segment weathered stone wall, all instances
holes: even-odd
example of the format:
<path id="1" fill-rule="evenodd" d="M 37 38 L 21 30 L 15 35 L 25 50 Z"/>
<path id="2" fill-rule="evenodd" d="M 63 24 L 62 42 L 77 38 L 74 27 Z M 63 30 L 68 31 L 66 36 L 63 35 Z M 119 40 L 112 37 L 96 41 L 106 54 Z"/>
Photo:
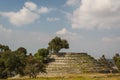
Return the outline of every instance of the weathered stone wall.
<path id="1" fill-rule="evenodd" d="M 71 73 L 77 73 L 92 72 L 98 72 L 104 68 L 92 57 L 86 53 L 60 53 L 58 54 L 50 54 L 50 56 L 53 60 L 53 61 L 49 63 L 46 69 L 47 73 L 56 73 L 54 74 L 59 73 L 64 73 L 62 74 Z"/>

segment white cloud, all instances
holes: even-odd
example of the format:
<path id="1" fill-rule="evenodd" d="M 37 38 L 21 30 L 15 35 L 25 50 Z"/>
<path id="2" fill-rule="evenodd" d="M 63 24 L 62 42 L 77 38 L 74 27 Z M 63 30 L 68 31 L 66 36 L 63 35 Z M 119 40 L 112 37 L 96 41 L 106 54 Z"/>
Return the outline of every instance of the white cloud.
<path id="1" fill-rule="evenodd" d="M 120 0 L 103 0 L 105 1 L 99 0 L 81 0 L 81 4 L 78 5 L 80 5 L 73 13 L 73 15 L 71 21 L 72 28 L 76 28 L 91 29 L 97 28 L 100 29 L 107 29 L 116 28 L 120 27 L 120 23 L 119 25 L 120 19 Z"/>
<path id="2" fill-rule="evenodd" d="M 101 41 L 106 42 L 112 42 L 112 39 L 107 37 L 105 37 L 101 39 L 103 40 Z"/>
<path id="3" fill-rule="evenodd" d="M 76 33 L 69 32 L 66 28 L 64 28 L 61 30 L 56 32 L 56 34 L 61 35 L 76 35 Z"/>
<path id="4" fill-rule="evenodd" d="M 4 26 L 0 24 L 0 32 L 11 33 L 13 31 L 11 29 L 7 29 L 3 27 Z"/>
<path id="5" fill-rule="evenodd" d="M 111 43 L 115 43 L 120 42 L 120 37 L 104 37 L 103 39 L 102 37 L 102 42 Z"/>
<path id="6" fill-rule="evenodd" d="M 73 6 L 79 3 L 81 1 L 79 0 L 67 0 L 66 4 L 65 5 L 69 6 Z"/>
<path id="7" fill-rule="evenodd" d="M 75 40 L 82 39 L 84 37 L 80 35 L 79 35 L 76 33 L 68 31 L 66 28 L 62 28 L 64 29 L 58 31 L 55 33 L 56 35 L 66 39 L 70 41 L 71 42 L 73 42 Z"/>
<path id="8" fill-rule="evenodd" d="M 31 10 L 36 10 L 37 9 L 37 5 L 35 3 L 29 2 L 27 2 L 23 5 L 25 5 L 25 7 Z"/>
<path id="9" fill-rule="evenodd" d="M 40 13 L 47 13 L 52 10 L 46 7 L 42 7 L 37 11 Z"/>
<path id="10" fill-rule="evenodd" d="M 21 26 L 27 24 L 29 24 L 33 22 L 39 18 L 40 18 L 40 15 L 44 13 L 48 13 L 49 11 L 50 10 L 46 7 L 37 8 L 37 5 L 35 3 L 31 2 L 26 2 L 23 7 L 22 9 L 21 9 L 17 12 L 0 12 L 0 15 L 7 17 L 9 19 L 10 23 L 14 24 L 12 25 Z"/>
<path id="11" fill-rule="evenodd" d="M 55 18 L 50 17 L 52 18 L 48 17 L 47 20 L 47 21 L 52 22 L 59 21 L 60 19 L 61 18 L 53 17 Z"/>

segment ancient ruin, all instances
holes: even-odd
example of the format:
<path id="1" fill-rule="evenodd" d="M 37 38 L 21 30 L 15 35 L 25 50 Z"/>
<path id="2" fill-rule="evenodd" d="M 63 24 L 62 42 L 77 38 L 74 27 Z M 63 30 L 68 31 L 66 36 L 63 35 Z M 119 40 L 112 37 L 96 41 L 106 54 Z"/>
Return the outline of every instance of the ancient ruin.
<path id="1" fill-rule="evenodd" d="M 51 61 L 46 68 L 47 73 L 50 74 L 48 73 L 53 74 L 51 73 L 55 74 L 60 73 L 64 74 L 67 73 L 71 74 L 76 73 L 84 73 L 95 72 L 99 72 L 105 69 L 98 61 L 86 53 L 59 53 L 57 54 L 50 54 Z"/>

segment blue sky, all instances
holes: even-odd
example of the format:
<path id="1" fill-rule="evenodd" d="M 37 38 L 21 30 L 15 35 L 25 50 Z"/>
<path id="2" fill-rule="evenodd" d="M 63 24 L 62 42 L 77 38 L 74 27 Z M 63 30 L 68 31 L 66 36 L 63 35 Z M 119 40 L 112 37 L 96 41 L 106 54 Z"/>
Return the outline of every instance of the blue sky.
<path id="1" fill-rule="evenodd" d="M 70 45 L 70 49 L 66 50 L 62 50 L 62 51 L 69 52 L 86 52 L 91 55 L 97 58 L 105 54 L 106 57 L 111 57 L 115 55 L 115 53 L 120 53 L 120 31 L 119 33 L 120 27 L 120 2 L 119 0 L 113 1 L 115 0 L 104 0 L 104 2 L 101 0 L 2 0 L 0 3 L 0 43 L 3 44 L 9 45 L 12 50 L 15 50 L 21 46 L 25 47 L 28 51 L 28 53 L 33 53 L 37 52 L 38 49 L 47 47 L 50 40 L 56 36 L 58 36 L 62 38 L 67 39 Z"/>

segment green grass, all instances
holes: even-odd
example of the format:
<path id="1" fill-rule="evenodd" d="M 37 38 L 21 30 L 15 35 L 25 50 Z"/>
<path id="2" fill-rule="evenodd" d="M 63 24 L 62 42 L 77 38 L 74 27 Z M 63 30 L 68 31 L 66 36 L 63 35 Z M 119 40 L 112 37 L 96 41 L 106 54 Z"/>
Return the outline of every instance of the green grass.
<path id="1" fill-rule="evenodd" d="M 33 79 L 27 78 L 15 79 L 11 79 L 14 80 L 120 80 L 120 74 L 78 74 L 80 75 L 76 74 L 78 75 L 70 74 L 72 75 L 67 75 L 55 77 L 41 77 Z"/>

